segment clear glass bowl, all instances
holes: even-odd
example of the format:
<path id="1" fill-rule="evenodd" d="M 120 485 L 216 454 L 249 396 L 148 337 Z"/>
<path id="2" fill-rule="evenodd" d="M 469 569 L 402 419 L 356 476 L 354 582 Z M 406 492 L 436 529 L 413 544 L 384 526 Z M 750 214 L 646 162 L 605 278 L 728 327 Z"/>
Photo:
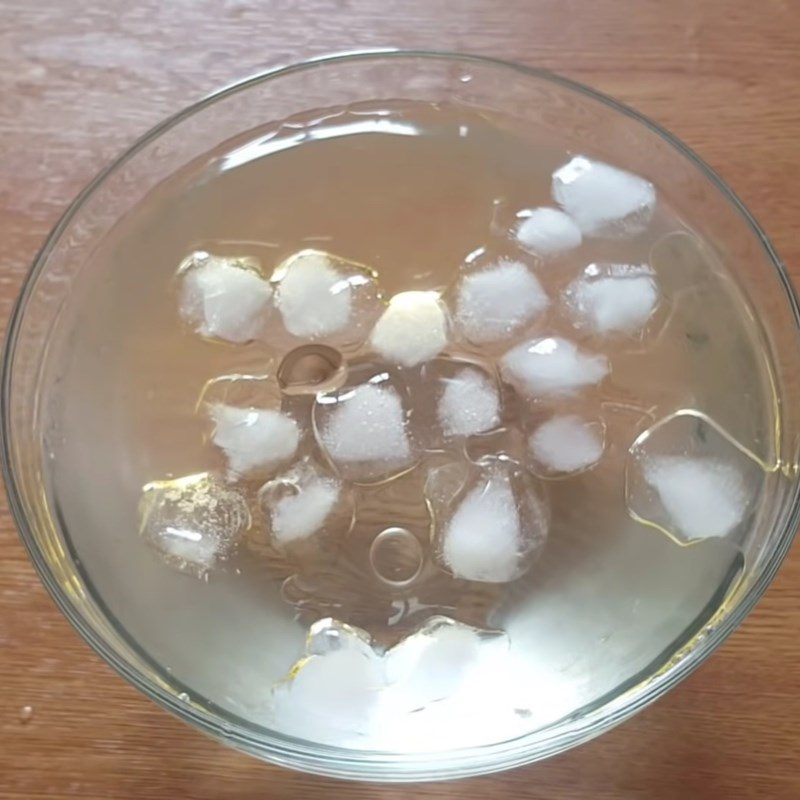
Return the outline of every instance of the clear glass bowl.
<path id="1" fill-rule="evenodd" d="M 101 656 L 143 693 L 194 726 L 229 745 L 275 763 L 338 777 L 386 780 L 440 779 L 479 774 L 512 767 L 553 755 L 600 734 L 662 695 L 702 662 L 744 618 L 767 587 L 792 541 L 798 522 L 797 456 L 800 439 L 800 407 L 793 399 L 800 385 L 800 356 L 797 301 L 784 268 L 755 220 L 713 171 L 671 135 L 637 113 L 585 87 L 538 70 L 490 59 L 441 53 L 381 52 L 334 56 L 267 72 L 218 92 L 156 126 L 90 184 L 71 205 L 37 256 L 11 319 L 3 365 L 3 466 L 14 517 L 41 579 L 71 623 Z M 69 343 L 60 321 L 77 297 L 70 287 L 104 277 L 92 274 L 90 256 L 117 223 L 165 179 L 197 158 L 267 123 L 322 106 L 344 105 L 378 98 L 443 101 L 496 111 L 574 141 L 586 140 L 610 162 L 647 175 L 714 248 L 750 303 L 760 325 L 764 358 L 772 373 L 775 392 L 775 454 L 770 512 L 761 515 L 751 536 L 742 579 L 722 597 L 702 624 L 671 643 L 644 673 L 625 676 L 615 689 L 578 706 L 558 721 L 513 740 L 474 748 L 425 753 L 356 751 L 297 740 L 259 726 L 208 701 L 176 680 L 168 666 L 155 661 L 112 612 L 82 563 L 51 487 L 48 461 L 58 421 L 60 379 L 52 364 L 52 352 L 69 353 Z"/>

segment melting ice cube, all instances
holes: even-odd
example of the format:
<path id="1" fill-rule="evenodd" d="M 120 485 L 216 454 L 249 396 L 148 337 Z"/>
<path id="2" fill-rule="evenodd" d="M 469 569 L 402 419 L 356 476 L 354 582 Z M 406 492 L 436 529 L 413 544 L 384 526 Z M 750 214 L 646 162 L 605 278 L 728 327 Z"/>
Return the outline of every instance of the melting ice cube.
<path id="1" fill-rule="evenodd" d="M 172 480 L 152 482 L 144 486 L 139 508 L 140 518 L 140 532 L 147 542 L 159 552 L 169 564 L 183 571 L 202 576 L 227 556 L 250 524 L 250 515 L 246 501 L 240 493 L 226 486 L 206 472 Z"/>
<path id="2" fill-rule="evenodd" d="M 297 422 L 287 415 L 273 409 L 244 408 L 221 404 L 212 404 L 208 410 L 215 425 L 212 442 L 224 451 L 230 472 L 239 476 L 255 472 L 271 470 L 290 460 L 296 453 L 300 438 L 300 432 Z"/>
<path id="3" fill-rule="evenodd" d="M 286 679 L 273 687 L 271 709 L 275 728 L 294 735 L 340 745 L 344 742 L 356 744 L 364 736 L 388 749 L 397 749 L 400 741 L 416 741 L 432 725 L 426 714 L 442 707 L 442 703 L 458 697 L 459 707 L 471 693 L 487 688 L 487 681 L 505 661 L 509 646 L 507 637 L 500 632 L 479 630 L 443 616 L 434 616 L 386 653 L 377 648 L 365 631 L 330 618 L 318 620 L 310 629 L 305 654 L 289 671 Z M 432 741 L 436 741 L 445 729 L 452 736 L 452 718 L 445 708 L 446 721 L 439 719 L 439 725 L 433 732 Z"/>
<path id="4" fill-rule="evenodd" d="M 317 395 L 313 410 L 315 430 L 319 444 L 342 476 L 347 479 L 366 482 L 385 478 L 403 471 L 416 461 L 417 453 L 408 428 L 408 416 L 400 393 L 387 372 L 377 372 L 367 381 L 345 387 L 338 391 Z"/>
<path id="5" fill-rule="evenodd" d="M 286 680 L 274 687 L 272 700 L 273 712 L 282 728 L 297 735 L 307 735 L 312 730 L 315 738 L 341 741 L 342 735 L 366 733 L 385 683 L 382 659 L 372 648 L 370 638 L 364 631 L 331 619 L 321 619 L 313 625 L 308 636 L 307 655 L 292 667 Z"/>
<path id="6" fill-rule="evenodd" d="M 275 271 L 271 279 L 276 286 L 275 302 L 287 331 L 297 338 L 316 340 L 323 338 L 336 342 L 356 343 L 363 340 L 367 327 L 372 323 L 379 309 L 379 291 L 373 274 L 364 267 L 320 251 L 304 250 L 287 259 Z"/>
<path id="7" fill-rule="evenodd" d="M 521 331 L 538 317 L 547 307 L 549 300 L 539 281 L 523 263 L 500 258 L 494 265 L 463 277 L 457 289 L 455 319 L 462 336 L 474 344 L 484 344 L 504 340 Z"/>
<path id="8" fill-rule="evenodd" d="M 272 287 L 260 274 L 255 261 L 245 258 L 226 258 L 214 256 L 204 252 L 196 252 L 183 261 L 177 272 L 181 281 L 179 304 L 180 314 L 200 335 L 236 343 L 243 343 L 256 338 L 262 331 L 269 314 L 272 296 Z"/>
<path id="9" fill-rule="evenodd" d="M 425 489 L 433 511 L 437 543 L 437 555 L 443 566 L 457 578 L 492 583 L 513 581 L 527 570 L 544 545 L 548 529 L 548 517 L 545 504 L 540 498 L 534 480 L 514 463 L 488 457 L 469 467 L 459 464 L 449 464 L 431 471 Z"/>
<path id="10" fill-rule="evenodd" d="M 272 542 L 280 548 L 322 533 L 340 524 L 342 531 L 346 532 L 352 521 L 352 501 L 348 502 L 349 495 L 339 481 L 308 460 L 304 460 L 263 486 L 259 492 L 259 503 L 269 516 Z"/>
<path id="11" fill-rule="evenodd" d="M 731 465 L 715 459 L 672 456 L 654 457 L 644 465 L 645 479 L 657 492 L 662 503 L 680 532 L 690 540 L 695 539 L 724 536 L 740 523 L 748 504 L 748 493 L 741 474 Z"/>
<path id="12" fill-rule="evenodd" d="M 513 494 L 509 485 L 498 483 L 494 485 L 475 487 L 458 507 L 445 532 L 442 551 L 445 564 L 457 577 L 492 582 L 503 582 L 511 580 L 517 575 L 521 540 L 520 521 Z"/>
<path id="13" fill-rule="evenodd" d="M 390 689 L 387 706 L 391 711 L 413 712 L 456 695 L 492 645 L 508 645 L 503 633 L 482 631 L 442 616 L 435 616 L 426 621 L 422 627 L 402 640 L 387 652 L 384 658 L 386 676 Z"/>
<path id="14" fill-rule="evenodd" d="M 440 427 L 446 437 L 469 436 L 487 431 L 498 426 L 500 422 L 500 399 L 496 385 L 480 370 L 474 367 L 462 367 L 452 376 L 443 380 L 444 388 L 438 402 L 437 415 Z"/>
<path id="15" fill-rule="evenodd" d="M 631 173 L 578 155 L 553 173 L 552 186 L 553 199 L 573 218 L 584 235 L 611 238 L 618 238 L 635 235 L 644 230 L 652 217 L 656 201 L 656 193 L 652 183 Z"/>
<path id="16" fill-rule="evenodd" d="M 576 414 L 564 414 L 553 417 L 536 428 L 531 435 L 528 442 L 530 454 L 540 469 L 547 473 L 570 473 L 584 470 L 594 465 L 601 457 L 604 447 L 604 428 L 600 421 L 586 419 Z"/>
<path id="17" fill-rule="evenodd" d="M 558 337 L 548 337 L 530 341 L 517 346 L 505 354 L 501 361 L 501 373 L 503 378 L 525 395 L 531 398 L 572 394 L 580 389 L 600 382 L 610 372 L 606 357 L 581 351 L 572 341 Z"/>
<path id="18" fill-rule="evenodd" d="M 373 349 L 392 364 L 412 367 L 429 360 L 439 354 L 447 343 L 447 316 L 438 292 L 430 291 L 409 291 L 400 293 L 392 297 L 386 310 L 376 323 L 370 336 L 370 343 Z"/>
<path id="19" fill-rule="evenodd" d="M 629 509 L 634 517 L 657 526 L 682 542 L 691 542 L 706 538 L 727 536 L 741 530 L 743 521 L 752 508 L 765 480 L 765 473 L 760 463 L 722 428 L 699 411 L 686 409 L 662 419 L 638 437 L 630 449 L 626 473 L 626 497 Z"/>
<path id="20" fill-rule="evenodd" d="M 587 267 L 582 275 L 570 284 L 564 292 L 565 303 L 577 328 L 584 328 L 599 334 L 614 332 L 634 333 L 642 329 L 653 313 L 659 300 L 658 288 L 652 272 L 648 267 L 642 266 L 607 264 L 592 264 Z"/>
<path id="21" fill-rule="evenodd" d="M 581 230 L 568 214 L 554 208 L 540 207 L 521 214 L 521 219 L 516 228 L 516 239 L 522 247 L 533 254 L 545 257 L 555 256 L 580 246 L 582 239 Z"/>

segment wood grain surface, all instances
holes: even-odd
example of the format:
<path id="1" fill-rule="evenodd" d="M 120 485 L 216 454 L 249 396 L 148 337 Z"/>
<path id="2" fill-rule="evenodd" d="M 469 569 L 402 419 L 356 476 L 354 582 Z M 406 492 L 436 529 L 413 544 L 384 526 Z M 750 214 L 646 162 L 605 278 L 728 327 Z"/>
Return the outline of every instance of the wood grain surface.
<path id="1" fill-rule="evenodd" d="M 800 279 L 800 8 L 799 0 L 447 0 L 235 0 L 212 2 L 197 0 L 0 0 L 0 316 L 4 324 L 33 255 L 65 206 L 98 169 L 161 118 L 219 86 L 266 67 L 332 51 L 384 46 L 450 49 L 492 55 L 553 69 L 618 97 L 667 127 L 700 153 L 730 183 L 763 224 L 796 279 Z M 796 547 L 759 607 L 716 655 L 664 700 L 600 739 L 548 762 L 504 774 L 449 784 L 390 787 L 323 780 L 270 767 L 217 745 L 166 714 L 122 681 L 76 636 L 44 592 L 26 558 L 4 502 L 0 514 L 0 799 L 81 798 L 88 800 L 251 800 L 266 798 L 524 798 L 548 800 L 724 800 L 800 798 L 800 552 Z"/>

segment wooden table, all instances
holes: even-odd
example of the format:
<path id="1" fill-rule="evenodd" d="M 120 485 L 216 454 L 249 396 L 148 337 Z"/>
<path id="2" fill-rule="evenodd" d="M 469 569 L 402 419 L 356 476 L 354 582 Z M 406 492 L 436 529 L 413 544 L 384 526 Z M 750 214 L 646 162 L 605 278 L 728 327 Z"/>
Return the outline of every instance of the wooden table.
<path id="1" fill-rule="evenodd" d="M 799 0 L 586 0 L 299 0 L 218 0 L 105 0 L 0 0 L 0 317 L 5 321 L 34 253 L 68 202 L 99 168 L 161 118 L 220 85 L 270 66 L 332 51 L 391 45 L 478 52 L 550 68 L 616 96 L 663 124 L 695 149 L 730 183 L 763 224 L 796 278 L 800 279 L 800 8 Z M 392 787 L 338 783 L 273 768 L 220 747 L 166 714 L 129 687 L 79 640 L 38 584 L 4 504 L 0 522 L 0 798 L 60 798 L 162 800 L 242 800 L 272 798 L 502 798 L 641 800 L 780 800 L 800 797 L 800 552 L 796 547 L 760 606 L 717 655 L 661 702 L 597 741 L 548 762 L 501 775 L 451 784 Z"/>

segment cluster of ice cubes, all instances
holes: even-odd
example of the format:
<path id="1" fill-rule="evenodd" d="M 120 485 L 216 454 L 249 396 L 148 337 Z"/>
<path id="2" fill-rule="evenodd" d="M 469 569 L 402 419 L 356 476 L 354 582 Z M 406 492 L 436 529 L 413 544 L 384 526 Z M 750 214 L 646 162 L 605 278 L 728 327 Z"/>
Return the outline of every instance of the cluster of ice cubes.
<path id="1" fill-rule="evenodd" d="M 277 266 L 269 278 L 262 273 L 258 260 L 250 258 L 229 258 L 198 252 L 189 255 L 178 268 L 180 316 L 199 334 L 210 339 L 238 344 L 258 340 L 281 347 L 287 347 L 309 341 L 324 341 L 329 345 L 345 348 L 361 340 L 380 314 L 383 306 L 375 274 L 368 268 L 323 252 L 310 249 L 298 252 Z"/>
<path id="2" fill-rule="evenodd" d="M 649 265 L 594 262 L 579 254 L 590 252 L 593 240 L 636 237 L 646 229 L 655 210 L 656 192 L 647 179 L 579 155 L 553 172 L 552 206 L 521 209 L 503 232 L 505 255 L 464 262 L 447 288 L 383 296 L 377 274 L 368 267 L 316 249 L 294 253 L 267 275 L 255 259 L 193 253 L 179 267 L 179 311 L 187 326 L 204 338 L 232 343 L 261 342 L 285 356 L 311 344 L 333 347 L 344 356 L 344 369 L 321 390 L 283 392 L 276 374 L 220 378 L 226 391 L 205 393 L 200 407 L 210 423 L 210 444 L 225 458 L 224 478 L 203 484 L 203 492 L 216 492 L 236 525 L 227 524 L 215 540 L 198 527 L 199 540 L 165 532 L 184 528 L 180 515 L 167 519 L 175 504 L 146 502 L 143 532 L 166 556 L 179 556 L 194 571 L 205 570 L 225 557 L 252 519 L 266 528 L 272 545 L 282 551 L 319 536 L 345 535 L 354 521 L 353 491 L 364 485 L 388 481 L 415 468 L 429 470 L 424 485 L 433 531 L 427 555 L 441 571 L 459 580 L 506 584 L 524 574 L 542 550 L 549 530 L 546 480 L 587 472 L 603 459 L 606 435 L 597 388 L 611 373 L 618 342 L 646 340 L 649 323 L 662 301 L 659 277 Z M 684 540 L 726 535 L 740 524 L 748 508 L 745 476 L 723 458 L 684 452 L 639 460 L 634 446 L 634 463 L 640 465 L 637 487 L 627 498 L 633 514 Z M 525 454 L 516 459 L 501 451 L 470 459 L 468 442 L 513 426 L 522 427 Z M 577 262 L 567 283 L 552 278 Z M 236 380 L 263 392 L 241 392 Z M 574 400 L 584 400 L 583 412 L 574 414 Z M 644 490 L 647 508 L 634 507 Z M 386 528 L 397 522 L 387 515 Z"/>
<path id="3" fill-rule="evenodd" d="M 671 279 L 644 263 L 612 263 L 592 257 L 593 242 L 640 236 L 654 215 L 657 193 L 646 179 L 579 155 L 553 172 L 550 206 L 520 209 L 500 233 L 503 246 L 485 247 L 483 258 L 468 258 L 441 289 L 383 295 L 376 272 L 364 265 L 318 250 L 298 251 L 266 274 L 257 259 L 196 252 L 185 258 L 178 270 L 178 308 L 186 327 L 205 339 L 237 345 L 261 343 L 280 356 L 257 375 L 225 374 L 206 383 L 198 403 L 218 467 L 195 475 L 147 484 L 141 498 L 141 534 L 167 564 L 200 578 L 219 568 L 255 530 L 269 551 L 300 566 L 329 544 L 350 559 L 354 541 L 366 550 L 342 579 L 357 579 L 381 536 L 414 537 L 423 561 L 401 581 L 377 583 L 390 593 L 433 573 L 455 590 L 513 583 L 529 571 L 545 548 L 551 524 L 547 482 L 584 476 L 607 459 L 608 431 L 601 401 L 619 348 L 647 346 Z M 319 619 L 310 626 L 306 653 L 271 692 L 270 709 L 283 731 L 339 745 L 347 735 L 379 737 L 415 720 L 414 736 L 424 735 L 430 710 L 450 719 L 458 710 L 446 702 L 463 691 L 472 709 L 501 673 L 507 638 L 436 615 L 389 649 L 380 648 L 367 631 L 348 625 L 346 620 Z M 687 545 L 710 537 L 740 537 L 753 510 L 761 468 L 725 431 L 700 412 L 680 410 L 657 422 L 631 443 L 617 495 L 633 518 Z M 370 493 L 407 482 L 420 487 L 412 524 L 388 503 L 364 502 Z"/>
<path id="4" fill-rule="evenodd" d="M 509 645 L 507 637 L 500 631 L 483 631 L 442 616 L 434 616 L 396 645 L 388 649 L 380 647 L 367 631 L 331 618 L 320 619 L 310 626 L 304 656 L 288 671 L 287 678 L 272 688 L 268 712 L 280 729 L 292 735 L 307 737 L 311 731 L 315 739 L 340 746 L 350 738 L 368 736 L 391 747 L 392 739 L 401 739 L 411 731 L 392 728 L 400 721 L 412 725 L 417 736 L 434 720 L 425 720 L 427 714 L 448 704 L 456 696 L 485 692 L 501 670 Z M 441 709 L 444 714 L 458 713 L 458 705 Z"/>

